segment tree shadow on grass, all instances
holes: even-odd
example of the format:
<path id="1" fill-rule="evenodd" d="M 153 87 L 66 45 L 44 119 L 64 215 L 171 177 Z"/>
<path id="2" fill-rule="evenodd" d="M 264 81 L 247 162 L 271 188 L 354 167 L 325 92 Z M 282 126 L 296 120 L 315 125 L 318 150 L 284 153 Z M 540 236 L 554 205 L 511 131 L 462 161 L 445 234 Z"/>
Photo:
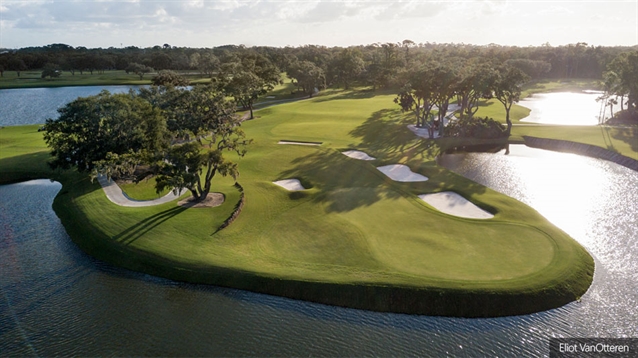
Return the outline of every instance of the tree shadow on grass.
<path id="1" fill-rule="evenodd" d="M 413 123 L 397 110 L 383 109 L 374 113 L 363 123 L 349 133 L 353 137 L 361 139 L 361 146 L 375 151 L 384 152 L 404 151 L 408 147 L 415 144 L 415 140 L 419 138 L 406 127 Z"/>
<path id="2" fill-rule="evenodd" d="M 330 150 L 321 150 L 293 161 L 294 167 L 280 173 L 279 178 L 298 178 L 303 184 L 319 189 L 314 193 L 295 192 L 290 194 L 290 199 L 295 200 L 311 196 L 311 202 L 324 206 L 327 213 L 340 213 L 347 212 L 364 207 L 368 207 L 382 200 L 396 200 L 402 198 L 415 198 L 419 195 L 444 191 L 452 191 L 470 200 L 483 193 L 488 189 L 482 185 L 474 182 L 432 163 L 415 157 L 406 163 L 413 172 L 417 172 L 428 177 L 428 181 L 418 182 L 398 182 L 391 179 L 379 171 L 375 166 L 382 165 L 377 161 L 364 161 L 350 158 L 338 152 Z M 494 214 L 499 210 L 489 204 L 472 200 L 480 207 Z M 415 146 L 415 151 L 421 150 L 420 146 Z"/>
<path id="3" fill-rule="evenodd" d="M 279 178 L 297 178 L 304 184 L 318 189 L 318 193 L 314 194 L 311 200 L 315 203 L 325 205 L 327 212 L 346 212 L 361 207 L 369 206 L 383 199 L 399 199 L 403 194 L 389 186 L 385 176 L 369 163 L 350 158 L 338 152 L 330 150 L 320 150 L 316 152 L 293 160 L 294 167 L 280 173 Z M 290 198 L 294 200 L 307 196 L 296 194 L 301 192 L 291 193 Z"/>
<path id="4" fill-rule="evenodd" d="M 477 106 L 481 108 L 485 108 L 493 106 L 497 104 L 499 102 L 482 99 L 478 101 Z"/>
<path id="5" fill-rule="evenodd" d="M 131 244 L 142 236 L 161 224 L 186 210 L 186 208 L 178 206 L 150 216 L 131 226 L 112 238 L 126 245 Z"/>
<path id="6" fill-rule="evenodd" d="M 325 205 L 326 212 L 346 212 L 362 207 L 369 206 L 381 200 L 393 199 L 443 191 L 453 191 L 469 199 L 486 191 L 485 187 L 453 173 L 437 165 L 435 160 L 442 152 L 442 148 L 448 148 L 460 141 L 445 138 L 441 140 L 432 140 L 418 137 L 406 127 L 411 123 L 410 116 L 403 115 L 397 110 L 384 109 L 376 112 L 362 124 L 350 132 L 353 137 L 361 139 L 361 143 L 352 149 L 363 149 L 369 154 L 378 158 L 374 161 L 366 161 L 350 158 L 333 150 L 322 148 L 311 154 L 292 160 L 293 167 L 280 173 L 279 179 L 298 178 L 305 188 L 317 188 L 318 192 L 294 192 L 290 194 L 291 201 L 311 196 L 314 203 Z M 376 169 L 378 165 L 401 163 L 408 165 L 412 171 L 425 175 L 429 180 L 422 182 L 395 182 Z M 493 213 L 497 211 L 492 207 L 481 205 Z"/>
<path id="7" fill-rule="evenodd" d="M 39 151 L 41 152 L 30 153 L 18 155 L 11 157 L 0 159 L 0 183 L 8 183 L 28 180 L 33 179 L 49 178 L 52 179 L 59 173 L 53 170 L 47 165 L 47 161 L 51 158 L 50 154 L 46 151 Z"/>
<path id="8" fill-rule="evenodd" d="M 635 152 L 630 157 L 638 159 L 638 126 L 632 126 L 628 127 L 616 127 L 611 130 L 612 134 L 611 135 L 613 138 L 629 144 L 631 149 Z"/>
<path id="9" fill-rule="evenodd" d="M 604 143 L 606 149 L 616 152 L 618 152 L 619 151 L 615 148 L 613 138 L 612 140 L 611 130 L 608 126 L 604 126 L 600 125 L 601 133 Z"/>
<path id="10" fill-rule="evenodd" d="M 378 95 L 388 94 L 387 93 L 379 92 L 372 89 L 354 89 L 352 90 L 345 90 L 341 93 L 336 95 L 330 95 L 323 97 L 319 97 L 314 101 L 319 102 L 324 102 L 336 100 L 357 99 L 367 99 L 372 98 Z"/>

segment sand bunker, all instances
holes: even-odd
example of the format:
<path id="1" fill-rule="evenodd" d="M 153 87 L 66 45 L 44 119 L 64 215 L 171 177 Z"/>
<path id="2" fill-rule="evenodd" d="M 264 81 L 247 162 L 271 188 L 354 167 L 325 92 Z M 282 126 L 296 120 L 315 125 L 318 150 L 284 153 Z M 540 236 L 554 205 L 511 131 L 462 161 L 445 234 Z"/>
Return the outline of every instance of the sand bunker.
<path id="1" fill-rule="evenodd" d="M 362 160 L 370 161 L 371 160 L 375 160 L 376 158 L 370 156 L 366 153 L 361 151 L 353 150 L 349 150 L 341 153 L 351 158 Z"/>
<path id="2" fill-rule="evenodd" d="M 301 142 L 291 141 L 281 140 L 277 143 L 280 144 L 286 144 L 291 145 L 289 144 L 296 145 L 301 145 L 314 146 L 318 146 L 322 144 L 322 142 Z"/>
<path id="3" fill-rule="evenodd" d="M 493 218 L 494 215 L 480 208 L 455 192 L 442 192 L 438 193 L 419 195 L 419 198 L 423 200 L 430 205 L 434 207 L 438 210 L 447 214 L 465 218 L 480 219 L 488 219 Z"/>
<path id="4" fill-rule="evenodd" d="M 298 179 L 283 179 L 285 180 L 281 180 L 273 182 L 273 183 L 286 189 L 290 191 L 301 191 L 307 189 L 303 187 Z"/>
<path id="5" fill-rule="evenodd" d="M 409 167 L 404 165 L 398 164 L 377 167 L 377 169 L 393 180 L 403 182 L 418 182 L 427 181 L 428 178 L 420 174 L 412 172 Z"/>

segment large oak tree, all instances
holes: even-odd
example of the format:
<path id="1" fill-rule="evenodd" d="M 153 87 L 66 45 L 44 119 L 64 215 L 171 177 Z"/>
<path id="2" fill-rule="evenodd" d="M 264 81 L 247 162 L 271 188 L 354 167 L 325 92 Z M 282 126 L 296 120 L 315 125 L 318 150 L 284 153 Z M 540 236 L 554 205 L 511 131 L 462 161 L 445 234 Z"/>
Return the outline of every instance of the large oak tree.
<path id="1" fill-rule="evenodd" d="M 129 153 L 141 155 L 143 151 L 161 151 L 168 144 L 165 120 L 160 111 L 138 96 L 127 94 L 112 94 L 107 91 L 103 91 L 99 94 L 94 96 L 78 98 L 58 110 L 60 118 L 54 119 L 47 119 L 44 128 L 44 138 L 47 144 L 52 150 L 51 154 L 54 158 L 51 164 L 53 168 L 64 168 L 76 167 L 81 172 L 92 172 L 98 162 L 107 160 L 109 154 L 123 155 Z"/>
<path id="2" fill-rule="evenodd" d="M 205 199 L 211 188 L 211 182 L 216 174 L 230 175 L 236 178 L 238 174 L 237 164 L 225 157 L 227 152 L 236 152 L 240 157 L 245 154 L 245 146 L 248 142 L 240 128 L 240 120 L 234 113 L 235 104 L 225 99 L 225 95 L 212 86 L 198 86 L 192 89 L 155 86 L 137 93 L 114 94 L 104 91 L 98 95 L 74 100 L 59 110 L 60 118 L 46 120 L 44 137 L 54 158 L 51 164 L 54 168 L 66 168 L 75 167 L 82 172 L 89 172 L 93 175 L 130 176 L 138 164 L 146 164 L 155 175 L 157 192 L 169 188 L 178 190 L 188 189 L 196 200 Z"/>

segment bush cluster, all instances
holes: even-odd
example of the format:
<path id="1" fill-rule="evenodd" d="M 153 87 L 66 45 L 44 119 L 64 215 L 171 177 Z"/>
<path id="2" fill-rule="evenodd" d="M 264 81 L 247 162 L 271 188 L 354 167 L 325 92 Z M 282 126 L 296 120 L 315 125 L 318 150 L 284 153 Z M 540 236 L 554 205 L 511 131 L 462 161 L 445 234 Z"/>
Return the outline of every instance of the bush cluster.
<path id="1" fill-rule="evenodd" d="M 483 118 L 478 117 L 476 118 L 469 118 L 459 119 L 458 121 L 450 122 L 446 130 L 446 136 L 452 137 L 475 138 L 489 139 L 507 137 L 506 127 L 492 118 L 485 117 Z"/>

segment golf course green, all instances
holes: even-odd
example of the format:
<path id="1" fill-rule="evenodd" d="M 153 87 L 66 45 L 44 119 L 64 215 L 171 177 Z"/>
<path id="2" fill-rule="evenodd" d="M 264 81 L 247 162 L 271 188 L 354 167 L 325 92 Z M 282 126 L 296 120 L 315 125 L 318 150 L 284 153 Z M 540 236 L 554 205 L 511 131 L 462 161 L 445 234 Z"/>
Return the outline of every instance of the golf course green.
<path id="1" fill-rule="evenodd" d="M 228 227 L 217 230 L 234 211 L 241 194 L 231 178 L 215 177 L 212 190 L 225 194 L 222 206 L 206 208 L 182 208 L 174 202 L 151 207 L 131 208 L 118 206 L 108 201 L 98 182 L 74 171 L 53 171 L 47 168 L 48 150 L 36 125 L 0 128 L 0 184 L 45 177 L 60 181 L 64 186 L 54 201 L 54 209 L 74 242 L 90 255 L 117 266 L 177 280 L 218 285 L 334 305 L 387 312 L 465 317 L 488 317 L 527 314 L 555 308 L 579 299 L 591 285 L 595 262 L 583 247 L 528 206 L 438 166 L 434 157 L 459 141 L 447 138 L 431 141 L 414 136 L 407 126 L 413 120 L 393 103 L 394 94 L 369 91 L 330 91 L 315 98 L 273 106 L 255 112 L 257 118 L 243 123 L 242 128 L 253 141 L 246 156 L 238 161 L 245 202 L 239 217 Z M 442 213 L 419 199 L 418 195 L 445 191 L 455 192 L 495 217 L 485 220 L 469 219 Z M 429 180 L 417 182 L 397 182 L 384 175 L 375 167 L 402 163 Z M 272 182 L 285 179 L 298 179 L 306 190 L 289 191 Z M 362 151 L 377 159 L 368 161 L 350 158 L 341 153 L 352 149 Z M 128 190 L 148 198 L 152 180 Z M 280 140 L 323 143 L 318 146 L 277 144 Z M 634 151 L 628 144 L 618 143 L 620 150 Z M 534 127 L 521 127 L 525 134 L 534 133 Z M 525 110 L 516 109 L 513 114 L 526 115 Z M 568 133 L 569 129 L 556 129 L 553 133 Z"/>

